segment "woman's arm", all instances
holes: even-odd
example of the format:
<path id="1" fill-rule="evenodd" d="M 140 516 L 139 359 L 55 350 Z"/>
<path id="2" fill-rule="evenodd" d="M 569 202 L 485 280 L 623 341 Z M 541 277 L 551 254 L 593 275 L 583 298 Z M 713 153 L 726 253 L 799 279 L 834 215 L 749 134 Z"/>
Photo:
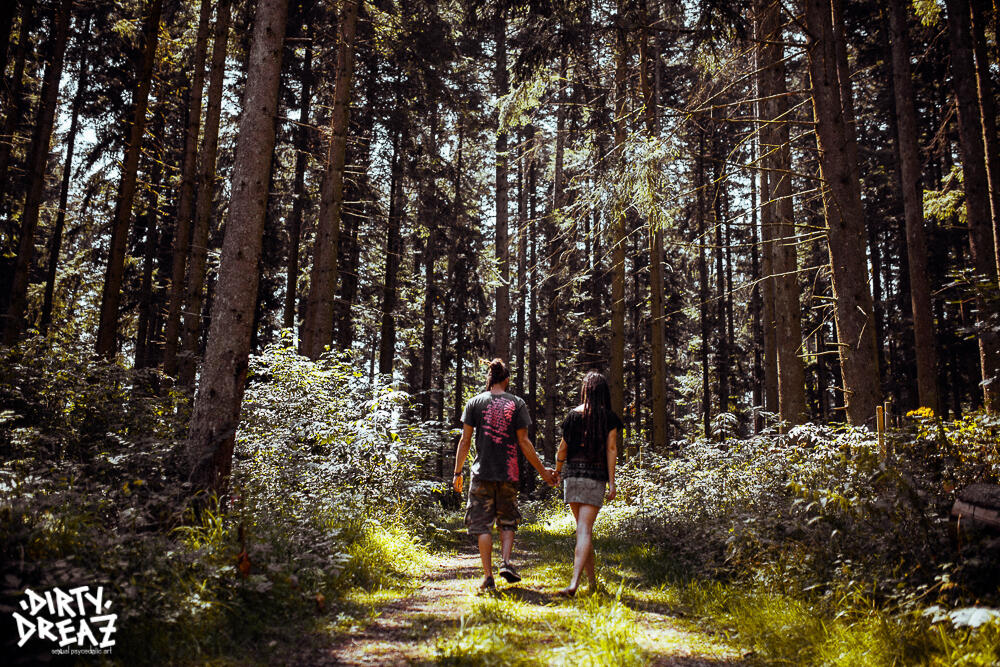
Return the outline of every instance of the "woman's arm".
<path id="1" fill-rule="evenodd" d="M 561 439 L 556 452 L 556 459 L 555 472 L 557 475 L 561 475 L 562 466 L 566 461 L 568 449 L 568 445 L 564 438 Z"/>
<path id="2" fill-rule="evenodd" d="M 615 469 L 617 457 L 617 434 L 619 429 L 613 429 L 608 435 L 606 450 L 607 450 L 607 462 L 609 482 L 608 487 L 607 498 L 608 502 L 612 500 L 616 497 Z"/>

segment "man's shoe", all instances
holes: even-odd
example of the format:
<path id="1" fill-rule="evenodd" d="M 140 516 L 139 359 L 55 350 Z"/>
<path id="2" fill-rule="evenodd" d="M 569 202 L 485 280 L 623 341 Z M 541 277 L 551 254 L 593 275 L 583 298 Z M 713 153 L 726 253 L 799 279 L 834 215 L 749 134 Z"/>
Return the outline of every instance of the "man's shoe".
<path id="1" fill-rule="evenodd" d="M 499 575 L 505 579 L 509 583 L 517 583 L 522 579 L 510 563 L 504 563 L 499 570 Z"/>
<path id="2" fill-rule="evenodd" d="M 495 582 L 493 576 L 488 576 L 484 578 L 479 587 L 479 591 L 485 593 L 492 592 L 496 590 Z"/>

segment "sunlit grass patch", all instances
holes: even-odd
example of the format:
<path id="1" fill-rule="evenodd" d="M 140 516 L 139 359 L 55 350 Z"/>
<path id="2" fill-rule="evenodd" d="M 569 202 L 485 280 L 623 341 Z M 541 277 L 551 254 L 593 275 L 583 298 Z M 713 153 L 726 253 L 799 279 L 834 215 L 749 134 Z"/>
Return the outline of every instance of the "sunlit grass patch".
<path id="1" fill-rule="evenodd" d="M 354 584 L 367 589 L 396 586 L 401 578 L 419 576 L 430 564 L 430 555 L 426 547 L 415 539 L 402 523 L 393 520 L 381 522 L 370 520 L 362 525 L 348 550 L 349 558 L 343 576 Z"/>

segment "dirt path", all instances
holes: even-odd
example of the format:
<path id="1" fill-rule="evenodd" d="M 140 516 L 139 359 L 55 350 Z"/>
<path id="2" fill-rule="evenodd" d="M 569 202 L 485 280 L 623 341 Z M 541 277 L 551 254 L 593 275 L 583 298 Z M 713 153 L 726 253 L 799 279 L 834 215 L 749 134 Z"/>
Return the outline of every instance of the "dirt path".
<path id="1" fill-rule="evenodd" d="M 433 664 L 441 659 L 441 643 L 456 635 L 477 601 L 476 589 L 481 577 L 478 553 L 469 545 L 455 552 L 435 555 L 420 585 L 411 594 L 383 606 L 369 623 L 341 639 L 309 662 L 328 665 L 384 665 Z M 646 664 L 694 666 L 740 664 L 741 654 L 679 619 L 672 610 L 634 600 L 623 600 L 634 619 L 635 641 L 643 652 Z M 532 646 L 516 648 L 502 644 L 503 654 L 480 654 L 449 662 L 502 664 L 529 661 L 545 662 L 540 652 L 558 642 L 559 621 L 553 622 L 553 618 L 572 622 L 576 616 L 583 617 L 579 601 L 568 601 L 554 596 L 555 587 L 536 584 L 541 578 L 525 572 L 525 581 L 511 587 L 500 581 L 497 597 L 500 604 L 512 604 L 522 613 L 521 630 L 525 636 L 535 632 Z M 520 545 L 518 561 L 530 569 L 538 567 L 542 559 L 528 541 Z"/>

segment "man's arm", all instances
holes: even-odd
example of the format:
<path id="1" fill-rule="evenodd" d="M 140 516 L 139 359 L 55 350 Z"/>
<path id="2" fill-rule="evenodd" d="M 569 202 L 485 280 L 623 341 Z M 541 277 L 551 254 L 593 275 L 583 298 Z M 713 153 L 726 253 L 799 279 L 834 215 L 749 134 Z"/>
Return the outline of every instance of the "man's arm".
<path id="1" fill-rule="evenodd" d="M 461 494 L 463 485 L 462 471 L 471 445 L 471 441 L 474 431 L 474 427 L 468 424 L 463 424 L 463 432 L 458 445 L 456 455 L 455 468 L 453 478 L 453 486 L 455 491 Z"/>
<path id="2" fill-rule="evenodd" d="M 539 459 L 532 443 L 528 437 L 526 428 L 521 428 L 516 431 L 519 447 L 531 466 L 536 469 L 544 481 L 551 486 L 555 486 L 556 478 L 552 471 L 546 469 Z"/>

